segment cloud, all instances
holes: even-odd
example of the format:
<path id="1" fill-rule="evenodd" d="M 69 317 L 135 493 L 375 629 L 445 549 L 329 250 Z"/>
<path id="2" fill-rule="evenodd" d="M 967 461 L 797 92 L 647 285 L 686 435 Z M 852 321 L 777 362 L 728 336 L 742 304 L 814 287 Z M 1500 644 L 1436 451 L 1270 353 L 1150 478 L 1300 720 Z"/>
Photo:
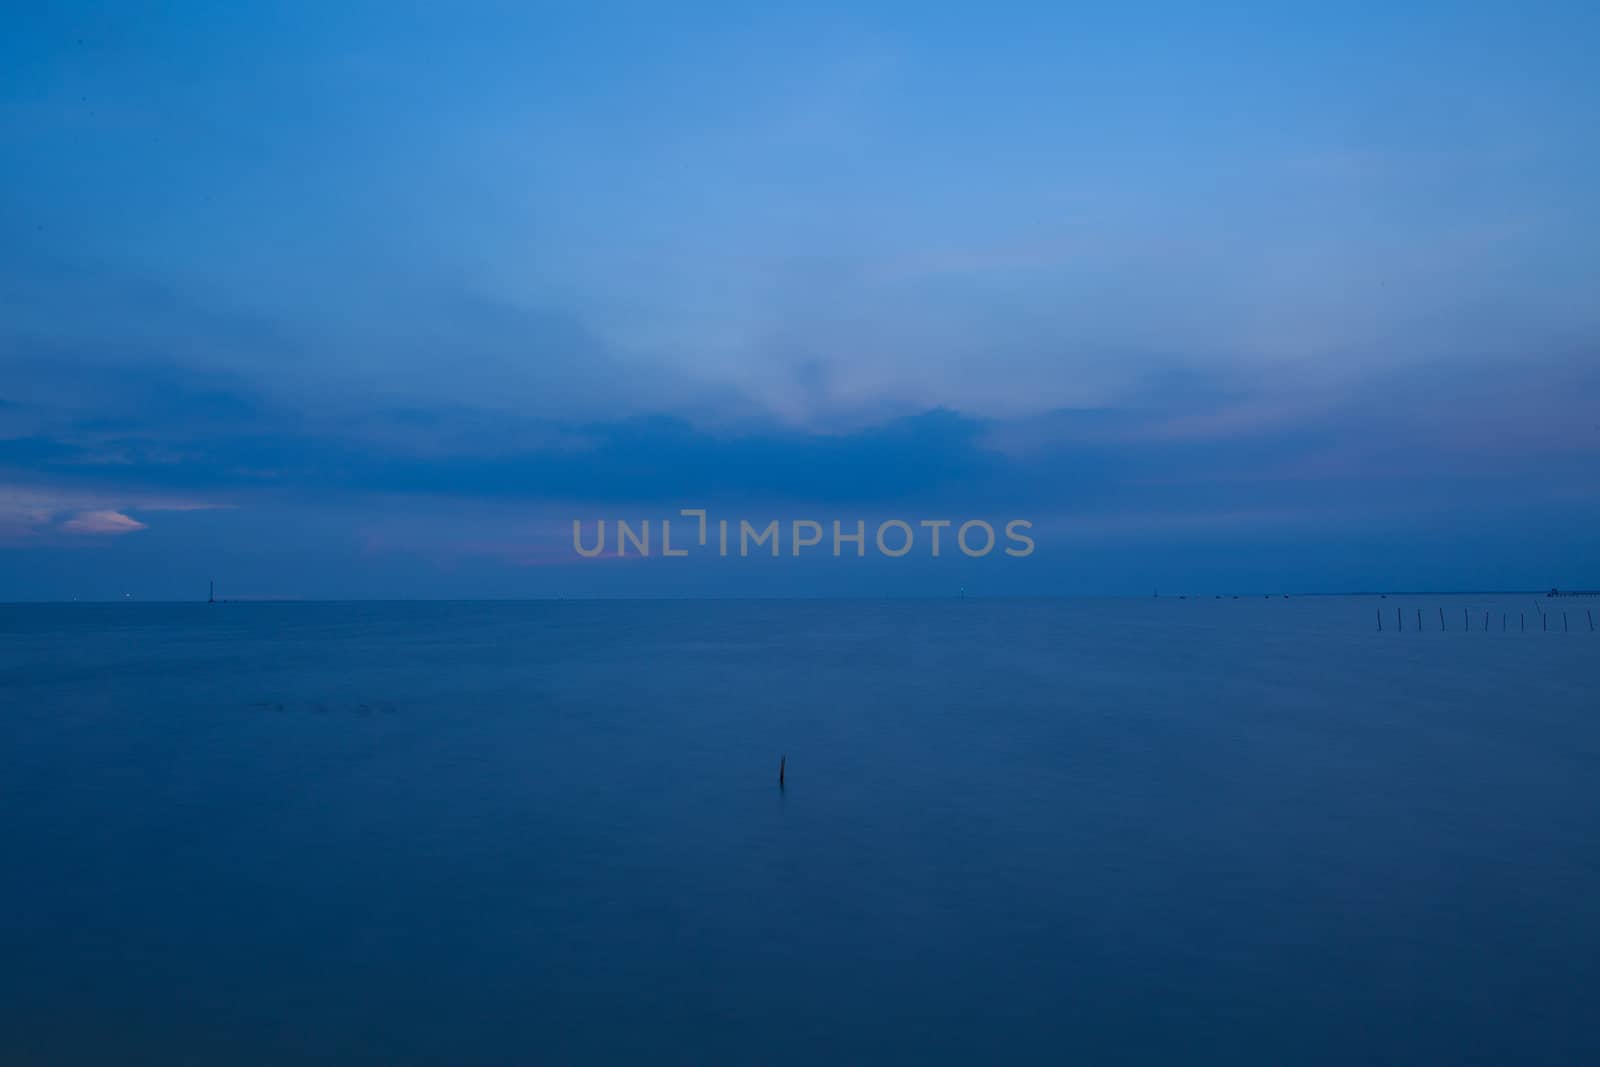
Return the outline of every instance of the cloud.
<path id="1" fill-rule="evenodd" d="M 1207 512 L 1241 513 L 1308 500 L 1374 507 L 1386 486 L 1410 482 L 1438 494 L 1579 484 L 1598 451 L 1591 403 L 1599 386 L 1586 353 L 1576 351 L 1539 362 L 1536 390 L 1524 381 L 1528 366 L 1458 360 L 1432 374 L 1405 367 L 1346 390 L 1289 390 L 1229 374 L 1188 372 L 1151 375 L 1116 403 L 1025 417 L 983 417 L 948 409 L 805 428 L 758 415 L 704 421 L 672 413 L 585 421 L 450 403 L 316 410 L 291 405 L 240 380 L 157 366 L 123 374 L 115 396 L 76 392 L 73 407 L 31 404 L 29 432 L 0 439 L 0 516 L 15 526 L 47 525 L 63 513 L 200 509 L 240 503 L 248 496 L 372 497 L 674 506 L 711 502 L 827 502 L 855 506 L 904 502 L 1016 505 L 1063 514 L 1118 507 L 1145 514 L 1204 497 Z M 164 402 L 145 410 L 141 399 L 159 387 Z M 93 380 L 95 368 L 87 363 L 73 373 Z"/>
<path id="2" fill-rule="evenodd" d="M 188 512 L 230 510 L 236 506 L 232 503 L 206 500 L 181 492 L 95 485 L 40 484 L 35 475 L 29 482 L 7 482 L 4 466 L 0 464 L 0 548 L 74 542 L 79 539 L 60 535 L 116 535 L 146 529 L 146 524 L 130 517 L 126 512 Z M 102 478 L 117 468 L 91 468 Z"/>
<path id="3" fill-rule="evenodd" d="M 61 524 L 61 530 L 77 534 L 116 536 L 148 528 L 145 524 L 117 511 L 94 511 L 80 512 Z"/>

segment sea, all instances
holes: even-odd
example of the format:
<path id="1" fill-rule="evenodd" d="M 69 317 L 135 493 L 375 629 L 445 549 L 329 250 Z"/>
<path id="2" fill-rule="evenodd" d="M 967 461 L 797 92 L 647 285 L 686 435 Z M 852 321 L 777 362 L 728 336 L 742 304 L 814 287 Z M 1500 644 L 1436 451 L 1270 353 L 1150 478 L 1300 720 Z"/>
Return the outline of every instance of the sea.
<path id="1" fill-rule="evenodd" d="M 1485 594 L 1238 598 L 435 602 L 0 605 L 0 1064 L 612 1064 L 1565 1065 L 1600 1063 L 1600 667 L 1599 600 Z"/>

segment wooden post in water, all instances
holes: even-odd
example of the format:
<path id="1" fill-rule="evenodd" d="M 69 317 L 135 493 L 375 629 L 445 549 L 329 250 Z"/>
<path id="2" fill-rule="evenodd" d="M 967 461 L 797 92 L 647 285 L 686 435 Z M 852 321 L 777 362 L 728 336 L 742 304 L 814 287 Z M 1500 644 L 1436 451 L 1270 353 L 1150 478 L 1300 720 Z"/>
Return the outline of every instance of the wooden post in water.
<path id="1" fill-rule="evenodd" d="M 1502 614 L 1502 632 L 1505 632 L 1507 628 L 1507 617 L 1505 611 Z"/>
<path id="2" fill-rule="evenodd" d="M 1521 625 L 1521 631 L 1525 633 L 1526 632 L 1525 617 L 1525 611 L 1519 613 Z"/>
<path id="3" fill-rule="evenodd" d="M 781 790 L 784 786 L 786 765 L 786 753 L 780 758 L 780 770 L 778 780 Z"/>
<path id="4" fill-rule="evenodd" d="M 1444 613 L 1442 607 L 1440 607 L 1439 612 L 1441 624 L 1441 631 L 1446 630 L 1446 626 Z"/>
<path id="5" fill-rule="evenodd" d="M 1421 611 L 1419 607 L 1417 610 L 1417 629 L 1420 633 L 1423 628 Z"/>
<path id="6" fill-rule="evenodd" d="M 1542 628 L 1543 632 L 1548 632 L 1548 613 L 1544 613 L 1541 609 L 1540 615 L 1541 613 Z"/>
<path id="7" fill-rule="evenodd" d="M 1568 614 L 1564 609 L 1563 614 L 1563 632 L 1569 632 L 1568 619 Z"/>
<path id="8" fill-rule="evenodd" d="M 1586 609 L 1590 631 L 1594 632 L 1595 628 L 1592 613 L 1592 609 Z"/>
<path id="9" fill-rule="evenodd" d="M 1376 609 L 1377 623 L 1377 632 L 1383 632 L 1381 608 Z"/>
<path id="10" fill-rule="evenodd" d="M 1401 613 L 1401 609 L 1397 606 L 1396 610 L 1397 620 L 1397 630 L 1403 633 L 1403 618 Z"/>
<path id="11" fill-rule="evenodd" d="M 1464 632 L 1470 632 L 1470 618 L 1468 609 L 1464 607 L 1463 611 L 1464 623 Z"/>

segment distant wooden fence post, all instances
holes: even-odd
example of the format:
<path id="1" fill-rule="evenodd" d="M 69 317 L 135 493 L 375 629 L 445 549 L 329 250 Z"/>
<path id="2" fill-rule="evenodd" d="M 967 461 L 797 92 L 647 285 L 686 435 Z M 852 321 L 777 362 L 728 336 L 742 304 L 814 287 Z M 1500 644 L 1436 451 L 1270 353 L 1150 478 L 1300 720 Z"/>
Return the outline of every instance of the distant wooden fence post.
<path id="1" fill-rule="evenodd" d="M 1551 612 L 1545 611 L 1536 603 L 1535 607 L 1540 617 L 1541 631 L 1549 633 Z M 1395 609 L 1395 625 L 1397 632 L 1405 632 L 1404 609 L 1397 605 Z M 1373 610 L 1377 633 L 1385 632 L 1383 610 L 1380 605 Z M 1585 616 L 1590 633 L 1597 631 L 1593 609 L 1585 609 Z M 1570 611 L 1564 609 L 1561 614 L 1563 632 L 1571 633 Z M 1463 608 L 1463 632 L 1471 632 L 1471 609 Z M 1527 612 L 1523 610 L 1518 612 L 1519 633 L 1527 633 Z M 1491 632 L 1492 610 L 1484 609 L 1483 628 L 1485 633 Z M 1416 610 L 1416 632 L 1424 632 L 1423 611 L 1419 606 Z M 1509 612 L 1501 611 L 1501 633 L 1509 632 Z M 1439 607 L 1441 632 L 1448 632 L 1448 625 L 1443 607 Z"/>

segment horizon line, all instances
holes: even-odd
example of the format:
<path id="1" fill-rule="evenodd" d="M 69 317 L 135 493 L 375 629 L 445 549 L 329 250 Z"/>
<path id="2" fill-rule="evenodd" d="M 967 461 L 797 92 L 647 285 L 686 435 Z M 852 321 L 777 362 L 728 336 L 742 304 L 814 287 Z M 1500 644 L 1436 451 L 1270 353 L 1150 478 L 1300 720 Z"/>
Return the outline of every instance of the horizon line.
<path id="1" fill-rule="evenodd" d="M 1197 592 L 1169 594 L 1104 593 L 1100 594 L 901 594 L 890 595 L 842 594 L 818 595 L 566 595 L 495 597 L 309 597 L 275 595 L 222 597 L 212 601 L 202 598 L 96 598 L 0 600 L 0 606 L 143 604 L 147 605 L 302 604 L 501 603 L 682 601 L 689 602 L 737 601 L 919 601 L 994 600 L 1019 601 L 1070 600 L 1148 600 L 1349 598 L 1427 596 L 1477 596 L 1600 597 L 1600 590 L 1547 588 L 1535 589 L 1354 590 L 1327 592 Z"/>

